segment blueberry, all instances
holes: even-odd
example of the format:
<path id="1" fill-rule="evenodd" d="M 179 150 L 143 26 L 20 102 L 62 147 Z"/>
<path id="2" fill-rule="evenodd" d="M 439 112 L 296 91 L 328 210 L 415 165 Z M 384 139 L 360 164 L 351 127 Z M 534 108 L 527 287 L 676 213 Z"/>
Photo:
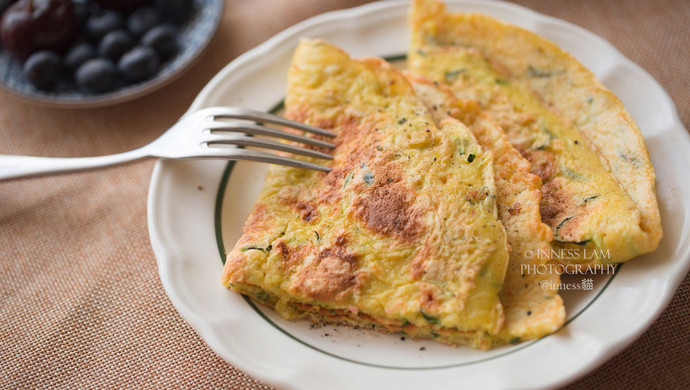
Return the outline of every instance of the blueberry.
<path id="1" fill-rule="evenodd" d="M 164 21 L 170 22 L 178 24 L 186 20 L 191 12 L 192 4 L 192 0 L 156 0 L 156 8 L 162 17 Z"/>
<path id="2" fill-rule="evenodd" d="M 109 10 L 102 10 L 93 14 L 87 19 L 85 29 L 87 36 L 95 42 L 100 41 L 104 36 L 110 32 L 124 28 L 124 20 L 121 14 L 115 11 Z"/>
<path id="3" fill-rule="evenodd" d="M 116 30 L 107 34 L 101 41 L 98 48 L 98 52 L 100 56 L 116 61 L 125 53 L 131 49 L 134 45 L 133 40 L 127 32 L 123 30 Z"/>
<path id="4" fill-rule="evenodd" d="M 175 55 L 178 49 L 177 38 L 177 32 L 176 28 L 168 24 L 164 24 L 154 28 L 144 35 L 142 39 L 142 44 L 152 47 L 160 57 L 165 61 Z"/>
<path id="5" fill-rule="evenodd" d="M 143 35 L 154 27 L 159 24 L 160 18 L 159 14 L 156 9 L 149 7 L 144 7 L 136 10 L 130 15 L 127 21 L 127 26 L 129 30 L 134 36 L 139 37 Z"/>
<path id="6" fill-rule="evenodd" d="M 114 87 L 117 76 L 117 71 L 114 63 L 110 60 L 102 58 L 96 58 L 87 61 L 82 65 L 79 68 L 76 73 L 76 79 L 79 86 L 84 92 L 95 93 L 101 93 L 109 91 Z"/>
<path id="7" fill-rule="evenodd" d="M 63 62 L 66 68 L 73 72 L 77 70 L 82 64 L 91 59 L 96 57 L 97 55 L 95 48 L 91 44 L 84 42 L 75 45 L 68 51 L 64 58 Z"/>
<path id="8" fill-rule="evenodd" d="M 24 64 L 23 69 L 25 75 L 30 82 L 39 89 L 50 89 L 60 78 L 60 73 L 61 67 L 60 58 L 56 53 L 49 51 L 40 51 L 31 55 Z"/>
<path id="9" fill-rule="evenodd" d="M 118 68 L 127 81 L 133 82 L 142 81 L 152 76 L 158 72 L 160 64 L 159 58 L 154 50 L 147 46 L 138 46 L 127 53 L 123 55 L 118 63 Z"/>

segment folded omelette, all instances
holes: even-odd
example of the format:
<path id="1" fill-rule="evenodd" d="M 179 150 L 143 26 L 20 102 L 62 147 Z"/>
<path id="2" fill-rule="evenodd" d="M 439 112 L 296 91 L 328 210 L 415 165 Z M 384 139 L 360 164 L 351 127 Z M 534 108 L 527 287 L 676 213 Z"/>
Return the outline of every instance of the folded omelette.
<path id="1" fill-rule="evenodd" d="M 591 264 L 622 262 L 656 249 L 662 234 L 654 185 L 655 176 L 638 127 L 618 99 L 575 59 L 552 43 L 528 31 L 480 14 L 447 13 L 442 3 L 434 0 L 414 0 L 410 17 L 412 36 L 407 65 L 413 73 L 425 76 L 439 84 L 448 86 L 458 98 L 473 101 L 502 128 L 512 145 L 529 161 L 532 172 L 542 179 L 541 218 L 553 231 L 555 249 L 583 250 L 591 255 L 556 259 L 563 262 L 579 262 Z"/>
<path id="2" fill-rule="evenodd" d="M 307 318 L 360 325 L 385 331 L 401 331 L 414 337 L 435 339 L 451 345 L 464 344 L 487 349 L 504 328 L 505 316 L 501 293 L 510 257 L 505 229 L 498 218 L 492 153 L 483 150 L 469 129 L 453 117 L 434 118 L 403 74 L 381 59 L 368 58 L 354 61 L 344 52 L 320 40 L 303 40 L 295 52 L 288 76 L 288 89 L 285 103 L 286 117 L 333 131 L 337 136 L 329 173 L 271 165 L 264 187 L 247 220 L 242 237 L 227 256 L 222 278 L 224 285 L 269 306 L 286 318 Z"/>

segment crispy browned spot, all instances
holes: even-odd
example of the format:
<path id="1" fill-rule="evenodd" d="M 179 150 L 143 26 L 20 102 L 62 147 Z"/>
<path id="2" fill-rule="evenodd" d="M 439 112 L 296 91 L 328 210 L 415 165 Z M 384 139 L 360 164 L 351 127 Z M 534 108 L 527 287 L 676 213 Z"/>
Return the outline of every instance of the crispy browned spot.
<path id="1" fill-rule="evenodd" d="M 302 220 L 306 222 L 313 222 L 318 218 L 319 214 L 318 209 L 311 203 L 315 203 L 309 199 L 311 197 L 308 192 L 302 192 L 297 188 L 293 187 L 289 187 L 282 190 L 277 196 L 280 203 L 293 208 L 300 214 Z"/>
<path id="2" fill-rule="evenodd" d="M 372 150 L 359 142 L 352 141 L 362 137 L 363 132 L 373 131 L 372 127 L 360 123 L 358 118 L 351 116 L 339 117 L 335 122 L 331 118 L 325 119 L 313 118 L 311 123 L 315 126 L 328 130 L 336 134 L 336 138 L 323 138 L 328 142 L 334 143 L 336 149 L 325 149 L 320 151 L 327 153 L 331 153 L 335 150 L 333 170 L 327 173 L 322 173 L 321 183 L 314 195 L 315 203 L 320 204 L 335 204 L 341 201 L 343 182 L 348 173 L 370 156 Z M 308 114 L 302 114 L 292 110 L 290 115 L 285 116 L 296 118 L 306 118 Z"/>
<path id="3" fill-rule="evenodd" d="M 577 242 L 583 240 L 579 233 L 577 229 L 580 225 L 583 217 L 581 214 L 577 216 L 564 218 L 557 226 L 555 233 L 555 237 L 560 240 L 566 242 Z"/>
<path id="4" fill-rule="evenodd" d="M 222 275 L 223 280 L 227 280 L 230 272 L 229 270 L 243 270 L 246 262 L 246 257 L 243 253 L 239 252 L 233 252 L 227 257 L 226 261 L 226 265 L 230 263 L 231 267 L 225 266 Z M 229 283 L 242 282 L 244 279 L 244 272 L 233 272 L 230 276 Z"/>
<path id="5" fill-rule="evenodd" d="M 306 222 L 311 222 L 315 220 L 319 215 L 318 211 L 315 207 L 310 204 L 302 202 L 297 202 L 296 207 L 300 214 L 302 219 Z"/>
<path id="6" fill-rule="evenodd" d="M 269 228 L 272 224 L 274 217 L 266 212 L 267 206 L 260 203 L 256 203 L 248 217 L 243 228 L 242 244 L 244 244 L 253 242 L 261 239 L 257 232 L 263 231 Z"/>
<path id="7" fill-rule="evenodd" d="M 353 213 L 356 217 L 361 219 L 368 228 L 377 233 L 388 236 L 394 236 L 406 242 L 412 242 L 419 237 L 422 227 L 419 212 L 413 209 L 411 199 L 413 195 L 412 191 L 399 181 L 387 182 L 394 179 L 389 177 L 384 180 L 377 179 L 373 185 L 364 192 L 363 196 L 355 199 L 352 205 Z"/>
<path id="8" fill-rule="evenodd" d="M 578 218 L 580 211 L 572 196 L 560 185 L 561 180 L 557 178 L 543 185 L 542 190 L 543 197 L 540 206 L 540 211 L 543 222 L 550 226 L 559 239 L 567 241 L 577 241 L 578 237 L 570 236 L 576 233 L 572 230 L 577 226 Z"/>
<path id="9" fill-rule="evenodd" d="M 287 246 L 283 240 L 279 240 L 275 246 L 275 249 L 282 255 L 285 260 L 289 257 L 290 252 Z"/>
<path id="10" fill-rule="evenodd" d="M 513 204 L 508 208 L 508 213 L 512 216 L 518 215 L 520 213 L 521 209 L 521 204 L 518 202 L 517 202 Z"/>
<path id="11" fill-rule="evenodd" d="M 351 115 L 345 115 L 334 118 L 319 117 L 312 111 L 308 108 L 298 106 L 288 110 L 285 114 L 286 118 L 299 122 L 307 123 L 311 125 L 329 131 L 337 136 L 334 138 L 317 135 L 310 135 L 310 137 L 326 141 L 335 145 L 337 149 L 324 148 L 300 144 L 301 147 L 306 147 L 326 153 L 331 153 L 335 150 L 341 150 L 340 145 L 345 144 L 351 144 L 351 139 L 358 138 L 362 129 L 359 123 L 359 118 Z M 286 131 L 298 133 L 302 133 L 302 131 L 289 128 L 285 128 Z"/>
<path id="12" fill-rule="evenodd" d="M 341 168 L 335 168 L 326 174 L 321 181 L 321 188 L 315 196 L 319 204 L 335 204 L 339 202 L 342 195 L 340 191 L 343 185 L 343 181 L 347 173 Z"/>
<path id="13" fill-rule="evenodd" d="M 268 221 L 269 217 L 266 212 L 266 205 L 260 203 L 256 203 L 253 208 L 253 209 L 244 225 L 243 229 L 245 233 L 258 230 L 268 225 Z"/>
<path id="14" fill-rule="evenodd" d="M 419 280 L 425 273 L 425 264 L 423 260 L 423 259 L 418 256 L 410 265 L 410 277 L 414 280 Z"/>
<path id="15" fill-rule="evenodd" d="M 531 163 L 531 172 L 539 176 L 543 182 L 547 182 L 558 171 L 553 154 L 542 150 L 532 150 L 529 149 L 525 150 L 520 150 L 521 154 Z"/>
<path id="16" fill-rule="evenodd" d="M 438 312 L 439 302 L 435 297 L 435 295 L 439 289 L 437 286 L 427 283 L 420 283 L 420 289 L 421 295 L 420 302 L 421 306 L 425 311 L 433 313 Z"/>
<path id="17" fill-rule="evenodd" d="M 334 247 L 342 249 L 347 245 L 348 241 L 347 237 L 345 235 L 341 235 L 337 237 L 334 243 Z"/>
<path id="18" fill-rule="evenodd" d="M 297 248 L 289 248 L 283 239 L 274 244 L 274 250 L 278 251 L 282 255 L 283 261 L 283 268 L 285 272 L 288 272 L 294 268 L 299 266 L 303 260 L 305 255 L 309 251 L 305 251 L 305 247 Z"/>
<path id="19" fill-rule="evenodd" d="M 466 195 L 466 199 L 471 203 L 475 203 L 484 199 L 488 196 L 488 191 L 484 188 L 480 188 L 480 189 L 468 191 Z"/>
<path id="20" fill-rule="evenodd" d="M 542 187 L 542 191 L 543 197 L 540 206 L 540 211 L 543 222 L 550 226 L 554 227 L 553 222 L 558 219 L 561 213 L 564 212 L 569 203 L 567 198 L 560 189 L 559 183 L 558 179 L 544 184 Z M 570 212 L 566 212 L 568 215 Z"/>
<path id="21" fill-rule="evenodd" d="M 357 271 L 359 255 L 348 252 L 344 246 L 347 242 L 340 238 L 336 240 L 336 246 L 321 250 L 315 258 L 304 261 L 302 267 L 298 272 L 293 288 L 299 291 L 306 296 L 317 300 L 330 302 L 344 299 L 346 295 L 361 287 L 363 278 L 363 273 Z M 294 253 L 301 258 L 304 258 L 302 253 Z"/>

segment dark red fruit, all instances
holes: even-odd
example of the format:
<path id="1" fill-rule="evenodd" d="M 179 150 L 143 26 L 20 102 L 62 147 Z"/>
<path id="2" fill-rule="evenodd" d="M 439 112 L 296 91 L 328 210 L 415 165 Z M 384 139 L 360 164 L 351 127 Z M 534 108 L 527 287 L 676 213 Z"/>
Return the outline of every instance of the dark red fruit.
<path id="1" fill-rule="evenodd" d="M 33 53 L 42 50 L 50 50 L 62 53 L 70 44 L 75 32 L 75 27 L 73 21 L 72 5 L 70 0 L 20 0 L 5 11 L 0 22 L 0 34 L 4 47 L 19 59 L 24 60 Z"/>
<path id="2" fill-rule="evenodd" d="M 148 5 L 152 4 L 153 0 L 93 0 L 104 8 L 111 9 L 126 13 L 129 13 L 138 8 Z"/>

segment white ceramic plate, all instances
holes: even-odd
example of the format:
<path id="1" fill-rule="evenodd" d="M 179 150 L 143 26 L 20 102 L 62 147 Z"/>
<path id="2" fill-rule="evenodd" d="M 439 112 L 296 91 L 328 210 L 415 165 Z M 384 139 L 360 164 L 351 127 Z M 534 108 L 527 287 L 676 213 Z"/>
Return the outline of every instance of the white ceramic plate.
<path id="1" fill-rule="evenodd" d="M 658 251 L 619 267 L 615 275 L 595 277 L 593 291 L 564 292 L 569 323 L 560 331 L 543 339 L 485 352 L 464 348 L 452 348 L 429 341 L 401 340 L 400 335 L 385 335 L 368 331 L 328 327 L 311 328 L 307 321 L 288 322 L 220 286 L 223 247 L 230 249 L 239 236 L 244 221 L 262 185 L 266 167 L 258 164 L 217 161 L 159 161 L 154 171 L 149 196 L 149 230 L 164 287 L 178 311 L 219 355 L 249 374 L 278 387 L 298 389 L 385 388 L 407 389 L 430 388 L 506 388 L 525 389 L 560 386 L 585 374 L 622 350 L 650 325 L 667 304 L 689 268 L 690 184 L 685 178 L 690 161 L 690 140 L 667 93 L 646 73 L 602 39 L 574 25 L 504 2 L 460 1 L 449 3 L 449 9 L 480 11 L 537 32 L 574 54 L 620 97 L 642 129 L 657 175 L 657 185 L 664 235 Z M 234 105 L 269 111 L 283 99 L 288 63 L 300 37 L 321 37 L 356 55 L 392 56 L 407 52 L 406 3 L 386 2 L 320 15 L 292 27 L 233 61 L 206 86 L 189 110 L 216 105 Z M 580 283 L 582 277 L 565 281 Z"/>

